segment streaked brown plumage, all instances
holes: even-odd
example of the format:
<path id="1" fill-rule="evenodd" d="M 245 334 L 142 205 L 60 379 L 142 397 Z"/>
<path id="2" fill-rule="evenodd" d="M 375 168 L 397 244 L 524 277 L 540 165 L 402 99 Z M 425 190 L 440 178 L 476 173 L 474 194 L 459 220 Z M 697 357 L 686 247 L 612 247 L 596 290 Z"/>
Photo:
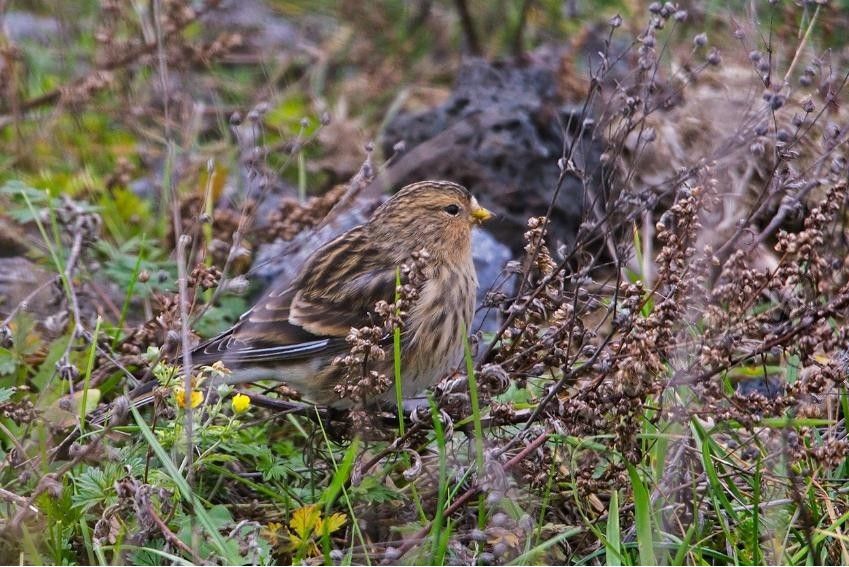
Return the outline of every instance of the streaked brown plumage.
<path id="1" fill-rule="evenodd" d="M 229 330 L 197 347 L 192 354 L 194 364 L 210 364 L 220 360 L 233 372 L 227 382 L 240 383 L 266 379 L 284 381 L 312 402 L 340 408 L 350 404 L 333 390 L 343 377 L 343 369 L 331 362 L 350 347 L 344 339 L 351 329 L 369 325 L 375 304 L 381 300 L 392 303 L 395 293 L 397 268 L 424 247 L 430 256 L 419 298 L 405 318 L 402 339 L 402 376 L 405 396 L 412 395 L 435 383 L 462 361 L 463 337 L 472 320 L 477 282 L 471 251 L 471 228 L 491 215 L 460 185 L 442 181 L 427 181 L 408 185 L 381 206 L 368 222 L 351 230 L 318 249 L 306 263 L 293 283 L 284 289 L 272 289 Z M 391 355 L 375 369 L 391 377 Z M 394 399 L 391 390 L 383 399 Z"/>

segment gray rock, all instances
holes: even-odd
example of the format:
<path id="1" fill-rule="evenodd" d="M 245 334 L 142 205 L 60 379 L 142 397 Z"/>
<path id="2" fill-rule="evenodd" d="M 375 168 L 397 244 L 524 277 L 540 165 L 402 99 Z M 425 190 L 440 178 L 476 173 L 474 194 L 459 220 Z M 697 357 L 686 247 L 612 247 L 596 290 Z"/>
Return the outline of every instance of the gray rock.
<path id="1" fill-rule="evenodd" d="M 505 281 L 502 275 L 504 265 L 514 257 L 510 248 L 497 240 L 486 230 L 478 229 L 473 232 L 473 256 L 479 284 L 476 305 L 480 306 L 489 291 L 498 287 L 512 287 L 512 282 Z M 502 320 L 497 310 L 481 308 L 476 312 L 472 327 L 472 332 L 481 331 L 488 333 L 496 332 Z"/>
<path id="2" fill-rule="evenodd" d="M 259 0 L 225 0 L 214 13 L 214 17 L 206 19 L 206 25 L 209 31 L 216 33 L 223 31 L 236 32 L 241 34 L 248 50 L 257 50 L 266 52 L 279 51 L 283 49 L 290 49 L 304 41 L 300 32 L 294 24 L 270 8 L 264 3 Z"/>
<path id="3" fill-rule="evenodd" d="M 754 394 L 758 394 L 762 395 L 768 399 L 773 400 L 785 393 L 786 389 L 786 383 L 783 377 L 771 376 L 766 377 L 748 378 L 740 380 L 736 385 L 736 393 L 740 396 L 745 397 Z"/>
<path id="4" fill-rule="evenodd" d="M 28 312 L 37 319 L 42 319 L 48 315 L 57 311 L 57 304 L 62 295 L 53 286 L 45 285 L 53 276 L 26 258 L 20 257 L 0 257 L 0 319 L 20 306 L 22 311 Z M 25 306 L 19 305 L 26 300 Z"/>
<path id="5" fill-rule="evenodd" d="M 336 218 L 336 222 L 330 223 L 316 229 L 302 231 L 291 242 L 278 239 L 270 243 L 262 244 L 258 249 L 254 263 L 250 271 L 250 276 L 259 281 L 267 288 L 273 283 L 282 286 L 293 280 L 308 257 L 321 246 L 346 231 L 366 221 L 368 217 L 367 211 L 360 207 L 354 207 L 345 213 Z"/>
<path id="6" fill-rule="evenodd" d="M 32 41 L 47 44 L 55 40 L 60 31 L 60 26 L 58 21 L 54 18 L 36 15 L 28 12 L 18 11 L 9 11 L 3 17 L 5 27 L 12 41 L 19 42 Z"/>

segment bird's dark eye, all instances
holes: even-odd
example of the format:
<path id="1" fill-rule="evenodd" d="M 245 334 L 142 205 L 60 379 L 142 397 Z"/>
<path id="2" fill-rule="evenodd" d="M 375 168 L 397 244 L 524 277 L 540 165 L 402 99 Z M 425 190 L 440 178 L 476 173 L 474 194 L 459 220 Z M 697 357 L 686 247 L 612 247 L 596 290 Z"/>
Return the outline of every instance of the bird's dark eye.
<path id="1" fill-rule="evenodd" d="M 459 205 L 453 204 L 452 204 L 447 206 L 444 209 L 447 213 L 453 216 L 455 216 L 459 213 L 460 209 Z"/>

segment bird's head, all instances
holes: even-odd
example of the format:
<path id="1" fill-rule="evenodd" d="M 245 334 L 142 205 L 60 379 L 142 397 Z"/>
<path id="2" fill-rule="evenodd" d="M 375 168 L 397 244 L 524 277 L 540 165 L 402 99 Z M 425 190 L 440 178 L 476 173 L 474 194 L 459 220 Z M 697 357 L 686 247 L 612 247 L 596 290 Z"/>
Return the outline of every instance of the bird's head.
<path id="1" fill-rule="evenodd" d="M 433 257 L 446 257 L 460 253 L 467 253 L 470 249 L 472 227 L 491 218 L 492 213 L 480 205 L 465 187 L 449 181 L 424 181 L 405 186 L 377 210 L 369 223 L 376 230 L 397 242 L 408 243 L 414 251 L 425 247 Z"/>

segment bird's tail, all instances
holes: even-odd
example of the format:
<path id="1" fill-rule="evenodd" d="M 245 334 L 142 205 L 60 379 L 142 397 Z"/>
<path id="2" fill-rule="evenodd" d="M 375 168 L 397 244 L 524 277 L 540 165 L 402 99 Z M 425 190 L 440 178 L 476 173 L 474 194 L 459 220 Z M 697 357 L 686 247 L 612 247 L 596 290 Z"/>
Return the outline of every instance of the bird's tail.
<path id="1" fill-rule="evenodd" d="M 99 426 L 103 426 L 109 423 L 123 423 L 131 407 L 139 408 L 151 404 L 155 399 L 155 391 L 159 384 L 155 379 L 141 384 L 126 394 L 120 396 L 110 403 L 102 404 L 89 415 L 88 420 L 91 425 Z"/>

